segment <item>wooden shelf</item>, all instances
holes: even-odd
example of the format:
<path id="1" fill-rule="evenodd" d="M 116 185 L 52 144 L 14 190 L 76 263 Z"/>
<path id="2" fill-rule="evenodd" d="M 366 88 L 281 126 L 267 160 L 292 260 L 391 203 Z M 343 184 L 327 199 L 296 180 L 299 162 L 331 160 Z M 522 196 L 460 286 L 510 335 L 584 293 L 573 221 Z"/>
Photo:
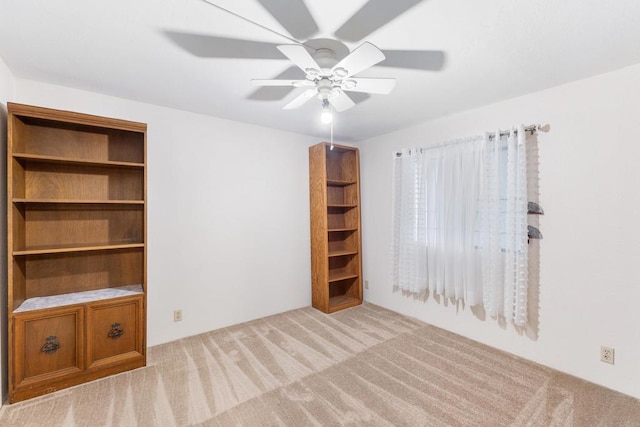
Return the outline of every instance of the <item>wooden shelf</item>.
<path id="1" fill-rule="evenodd" d="M 332 229 L 330 229 L 326 230 L 330 233 L 335 232 L 352 232 L 357 231 L 357 228 L 336 228 Z"/>
<path id="2" fill-rule="evenodd" d="M 45 163 L 50 163 L 74 165 L 82 165 L 95 166 L 112 167 L 123 168 L 121 167 L 134 168 L 143 168 L 146 166 L 142 163 L 125 162 L 115 161 L 101 161 L 77 158 L 71 158 L 55 156 L 33 154 L 21 153 L 14 153 L 13 157 L 18 160 L 24 160 Z"/>
<path id="3" fill-rule="evenodd" d="M 62 200 L 64 199 L 13 199 L 13 203 L 36 204 L 46 204 L 53 205 L 57 204 L 80 205 L 144 205 L 144 200 L 94 200 L 72 199 Z"/>
<path id="4" fill-rule="evenodd" d="M 360 299 L 346 295 L 338 295 L 340 296 L 331 297 L 329 300 L 329 311 L 330 313 L 354 306 L 360 305 L 361 303 Z"/>
<path id="5" fill-rule="evenodd" d="M 12 255 L 17 256 L 38 255 L 77 252 L 98 251 L 143 248 L 145 243 L 122 243 L 120 244 L 102 244 L 78 246 L 68 245 L 63 245 L 56 247 L 48 247 L 30 248 L 14 251 Z"/>
<path id="6" fill-rule="evenodd" d="M 7 273 L 8 281 L 7 300 L 9 357 L 8 376 L 9 402 L 13 403 L 109 375 L 146 365 L 146 182 L 146 124 L 7 102 L 7 199 L 11 205 L 7 210 Z"/>
<path id="7" fill-rule="evenodd" d="M 335 180 L 331 179 L 327 179 L 327 186 L 331 186 L 340 187 L 348 186 L 356 183 L 355 181 Z"/>
<path id="8" fill-rule="evenodd" d="M 330 269 L 329 274 L 328 282 L 335 282 L 350 279 L 359 277 L 358 276 L 358 274 L 344 271 L 342 270 L 331 270 Z"/>
<path id="9" fill-rule="evenodd" d="M 327 208 L 332 208 L 351 209 L 357 207 L 357 204 L 327 204 Z"/>
<path id="10" fill-rule="evenodd" d="M 360 231 L 361 227 L 360 214 L 359 161 L 358 149 L 354 147 L 334 145 L 322 142 L 309 148 L 309 166 L 311 214 L 311 236 L 312 306 L 326 313 L 330 313 L 362 303 L 362 273 Z"/>
<path id="11" fill-rule="evenodd" d="M 12 202 L 22 204 L 76 204 L 81 205 L 85 204 L 104 205 L 144 205 L 144 200 L 96 200 L 74 199 L 34 199 L 14 198 Z"/>
<path id="12" fill-rule="evenodd" d="M 358 254 L 358 251 L 356 250 L 337 250 L 339 251 L 335 251 L 329 252 L 328 256 L 331 257 L 336 257 L 352 255 Z"/>

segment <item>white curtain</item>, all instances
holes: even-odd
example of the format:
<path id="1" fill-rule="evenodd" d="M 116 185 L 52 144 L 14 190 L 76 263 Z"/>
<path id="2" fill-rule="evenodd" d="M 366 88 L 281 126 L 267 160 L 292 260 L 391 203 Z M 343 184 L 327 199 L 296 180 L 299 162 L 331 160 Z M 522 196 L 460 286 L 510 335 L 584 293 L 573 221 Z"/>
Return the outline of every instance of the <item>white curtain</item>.
<path id="1" fill-rule="evenodd" d="M 527 229 L 526 132 L 521 125 L 517 130 L 502 138 L 499 133 L 455 141 L 438 147 L 405 149 L 394 157 L 393 216 L 393 253 L 392 276 L 394 288 L 422 296 L 428 292 L 473 306 L 481 304 L 492 317 L 502 317 L 520 326 L 527 323 Z"/>

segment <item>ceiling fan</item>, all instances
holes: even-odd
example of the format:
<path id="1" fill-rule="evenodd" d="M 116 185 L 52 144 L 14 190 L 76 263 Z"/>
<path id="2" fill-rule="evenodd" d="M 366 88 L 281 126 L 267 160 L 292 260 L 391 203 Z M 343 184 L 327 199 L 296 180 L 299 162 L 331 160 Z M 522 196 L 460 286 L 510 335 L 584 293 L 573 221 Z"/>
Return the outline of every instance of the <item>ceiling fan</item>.
<path id="1" fill-rule="evenodd" d="M 335 57 L 335 52 L 328 48 L 318 48 L 312 56 L 303 45 L 281 45 L 276 47 L 305 73 L 305 78 L 301 80 L 275 79 L 253 79 L 252 84 L 259 86 L 282 86 L 307 87 L 309 88 L 283 107 L 285 109 L 297 108 L 316 96 L 321 100 L 324 112 L 331 106 L 339 113 L 353 107 L 355 103 L 344 91 L 350 91 L 383 94 L 388 94 L 395 85 L 395 78 L 355 78 L 354 75 L 384 60 L 384 54 L 371 43 L 365 42 L 338 63 Z"/>
<path id="2" fill-rule="evenodd" d="M 165 31 L 166 35 L 182 48 L 199 57 L 266 59 L 282 59 L 281 53 L 295 64 L 272 79 L 255 79 L 251 82 L 260 88 L 248 97 L 257 100 L 275 100 L 284 98 L 288 93 L 298 87 L 307 88 L 282 108 L 289 109 L 298 108 L 314 97 L 321 99 L 324 112 L 334 109 L 339 112 L 353 107 L 357 101 L 367 99 L 369 93 L 388 94 L 395 85 L 395 78 L 363 78 L 355 75 L 375 65 L 420 70 L 440 70 L 445 62 L 443 51 L 419 50 L 381 50 L 369 42 L 365 42 L 351 52 L 341 40 L 349 42 L 359 41 L 424 0 L 369 0 L 352 16 L 334 32 L 335 39 L 312 39 L 319 29 L 304 0 L 257 0 L 292 36 L 285 35 L 220 6 L 209 0 L 201 0 L 207 4 L 285 38 L 294 44 L 281 45 L 272 43 L 170 31 Z M 344 92 L 356 92 L 352 95 L 361 95 L 355 101 Z"/>

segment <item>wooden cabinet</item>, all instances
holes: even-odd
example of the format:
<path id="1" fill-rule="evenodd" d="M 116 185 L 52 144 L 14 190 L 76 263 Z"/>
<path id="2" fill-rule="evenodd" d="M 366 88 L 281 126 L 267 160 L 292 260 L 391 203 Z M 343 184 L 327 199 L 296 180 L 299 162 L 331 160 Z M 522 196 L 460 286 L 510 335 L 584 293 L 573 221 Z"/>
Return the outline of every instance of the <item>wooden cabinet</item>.
<path id="1" fill-rule="evenodd" d="M 334 145 L 332 150 L 328 143 L 321 143 L 309 148 L 311 223 L 312 298 L 312 306 L 324 312 L 330 313 L 362 303 L 362 278 L 360 224 L 359 160 L 357 148 L 345 146 Z"/>
<path id="2" fill-rule="evenodd" d="M 141 297 L 125 298 L 118 302 L 101 302 L 88 305 L 87 310 L 87 360 L 89 369 L 94 369 L 111 364 L 129 360 L 133 361 L 144 358 L 144 352 L 142 346 L 142 334 L 143 314 Z"/>
<path id="3" fill-rule="evenodd" d="M 83 310 L 77 306 L 72 308 L 49 310 L 45 313 L 31 312 L 15 316 L 15 344 L 13 348 L 15 356 L 15 370 L 16 386 L 21 387 L 71 376 L 79 373 L 84 369 L 83 334 Z"/>
<path id="4" fill-rule="evenodd" d="M 7 159 L 8 239 L 9 395 L 14 402 L 111 374 L 145 365 L 146 247 L 146 124 L 44 108 L 8 103 L 8 155 Z"/>

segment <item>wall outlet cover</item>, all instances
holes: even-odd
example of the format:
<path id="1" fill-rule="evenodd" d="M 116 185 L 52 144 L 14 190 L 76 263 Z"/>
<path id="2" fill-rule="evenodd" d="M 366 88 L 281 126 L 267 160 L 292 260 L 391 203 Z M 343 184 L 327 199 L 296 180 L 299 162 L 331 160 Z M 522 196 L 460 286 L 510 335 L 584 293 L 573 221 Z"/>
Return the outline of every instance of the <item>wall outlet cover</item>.
<path id="1" fill-rule="evenodd" d="M 614 348 L 605 346 L 601 346 L 601 361 L 605 363 L 611 364 L 613 365 L 615 361 L 615 352 Z"/>

